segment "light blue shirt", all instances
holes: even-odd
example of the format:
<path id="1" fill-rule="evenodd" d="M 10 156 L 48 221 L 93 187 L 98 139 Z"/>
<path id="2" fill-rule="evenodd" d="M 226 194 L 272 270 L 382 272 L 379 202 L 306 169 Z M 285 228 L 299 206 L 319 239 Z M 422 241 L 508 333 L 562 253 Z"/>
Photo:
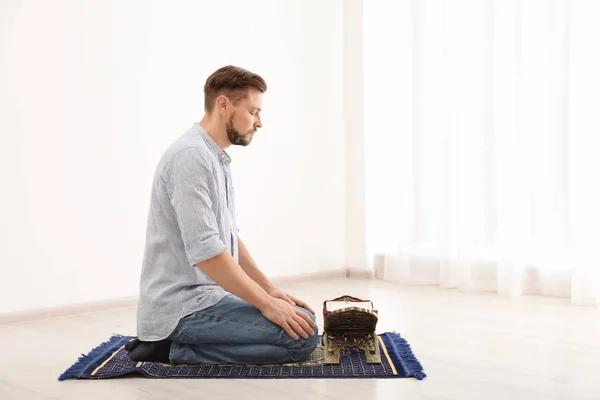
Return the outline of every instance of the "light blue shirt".
<path id="1" fill-rule="evenodd" d="M 235 214 L 235 201 L 230 168 L 231 159 L 212 139 L 197 122 L 192 127 L 187 131 L 166 150 L 158 164 L 154 176 L 147 224 L 146 241 L 141 276 L 137 321 L 137 333 L 140 340 L 147 341 L 163 340 L 171 334 L 182 317 L 214 305 L 228 294 L 195 265 L 227 251 L 238 261 L 237 230 Z"/>

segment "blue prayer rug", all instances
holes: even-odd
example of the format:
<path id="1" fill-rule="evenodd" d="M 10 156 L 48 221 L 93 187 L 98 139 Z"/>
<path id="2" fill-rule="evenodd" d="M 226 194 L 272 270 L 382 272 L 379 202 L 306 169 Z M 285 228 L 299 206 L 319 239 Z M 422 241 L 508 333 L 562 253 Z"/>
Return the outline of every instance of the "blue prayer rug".
<path id="1" fill-rule="evenodd" d="M 378 335 L 382 364 L 367 364 L 364 353 L 356 349 L 346 349 L 341 354 L 340 363 L 327 365 L 323 360 L 323 348 L 320 344 L 308 360 L 296 363 L 269 365 L 262 365 L 166 364 L 154 362 L 135 362 L 130 359 L 124 345 L 134 337 L 116 335 L 94 349 L 88 355 L 82 355 L 76 363 L 59 376 L 59 381 L 70 379 L 104 379 L 135 375 L 150 378 L 165 378 L 220 379 L 224 378 L 237 379 L 250 378 L 254 379 L 269 378 L 289 379 L 298 378 L 402 378 L 413 377 L 421 381 L 426 376 L 420 363 L 414 355 L 408 342 L 397 333 L 388 332 Z"/>

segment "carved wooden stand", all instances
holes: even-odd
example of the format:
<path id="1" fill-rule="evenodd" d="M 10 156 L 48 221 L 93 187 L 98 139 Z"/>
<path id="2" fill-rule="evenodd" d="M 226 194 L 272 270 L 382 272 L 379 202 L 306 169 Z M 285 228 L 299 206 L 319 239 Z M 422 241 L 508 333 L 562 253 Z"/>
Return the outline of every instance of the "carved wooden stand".
<path id="1" fill-rule="evenodd" d="M 324 356 L 324 360 L 325 364 L 339 364 L 340 360 L 340 352 L 346 348 L 357 348 L 363 351 L 365 355 L 367 363 L 381 363 L 381 358 L 379 348 L 378 339 L 376 335 L 376 325 L 378 320 L 377 311 L 352 306 L 351 302 L 359 302 L 363 300 L 351 296 L 345 295 L 329 301 L 348 301 L 350 306 L 333 311 L 327 311 L 327 300 L 324 304 L 324 332 L 323 336 Z"/>

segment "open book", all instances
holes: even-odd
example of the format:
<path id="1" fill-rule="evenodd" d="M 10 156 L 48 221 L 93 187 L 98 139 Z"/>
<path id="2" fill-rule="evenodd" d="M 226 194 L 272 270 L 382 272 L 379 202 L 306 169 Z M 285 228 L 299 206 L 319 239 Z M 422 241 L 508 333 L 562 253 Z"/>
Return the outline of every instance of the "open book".
<path id="1" fill-rule="evenodd" d="M 329 302 L 326 302 L 326 311 L 335 311 L 341 309 L 350 307 L 354 307 L 361 308 L 367 310 L 373 310 L 372 303 L 369 301 L 333 301 Z"/>

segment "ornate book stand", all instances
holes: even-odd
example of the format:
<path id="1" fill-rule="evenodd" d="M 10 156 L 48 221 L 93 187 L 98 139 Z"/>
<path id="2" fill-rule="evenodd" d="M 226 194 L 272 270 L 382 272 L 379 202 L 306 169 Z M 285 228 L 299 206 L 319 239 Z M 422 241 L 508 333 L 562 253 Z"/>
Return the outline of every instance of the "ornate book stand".
<path id="1" fill-rule="evenodd" d="M 378 339 L 376 335 L 376 326 L 378 319 L 377 310 L 374 309 L 371 301 L 360 299 L 346 295 L 324 302 L 324 331 L 323 335 L 324 357 L 325 364 L 340 364 L 340 352 L 346 348 L 354 347 L 364 351 L 367 363 L 381 363 Z"/>

